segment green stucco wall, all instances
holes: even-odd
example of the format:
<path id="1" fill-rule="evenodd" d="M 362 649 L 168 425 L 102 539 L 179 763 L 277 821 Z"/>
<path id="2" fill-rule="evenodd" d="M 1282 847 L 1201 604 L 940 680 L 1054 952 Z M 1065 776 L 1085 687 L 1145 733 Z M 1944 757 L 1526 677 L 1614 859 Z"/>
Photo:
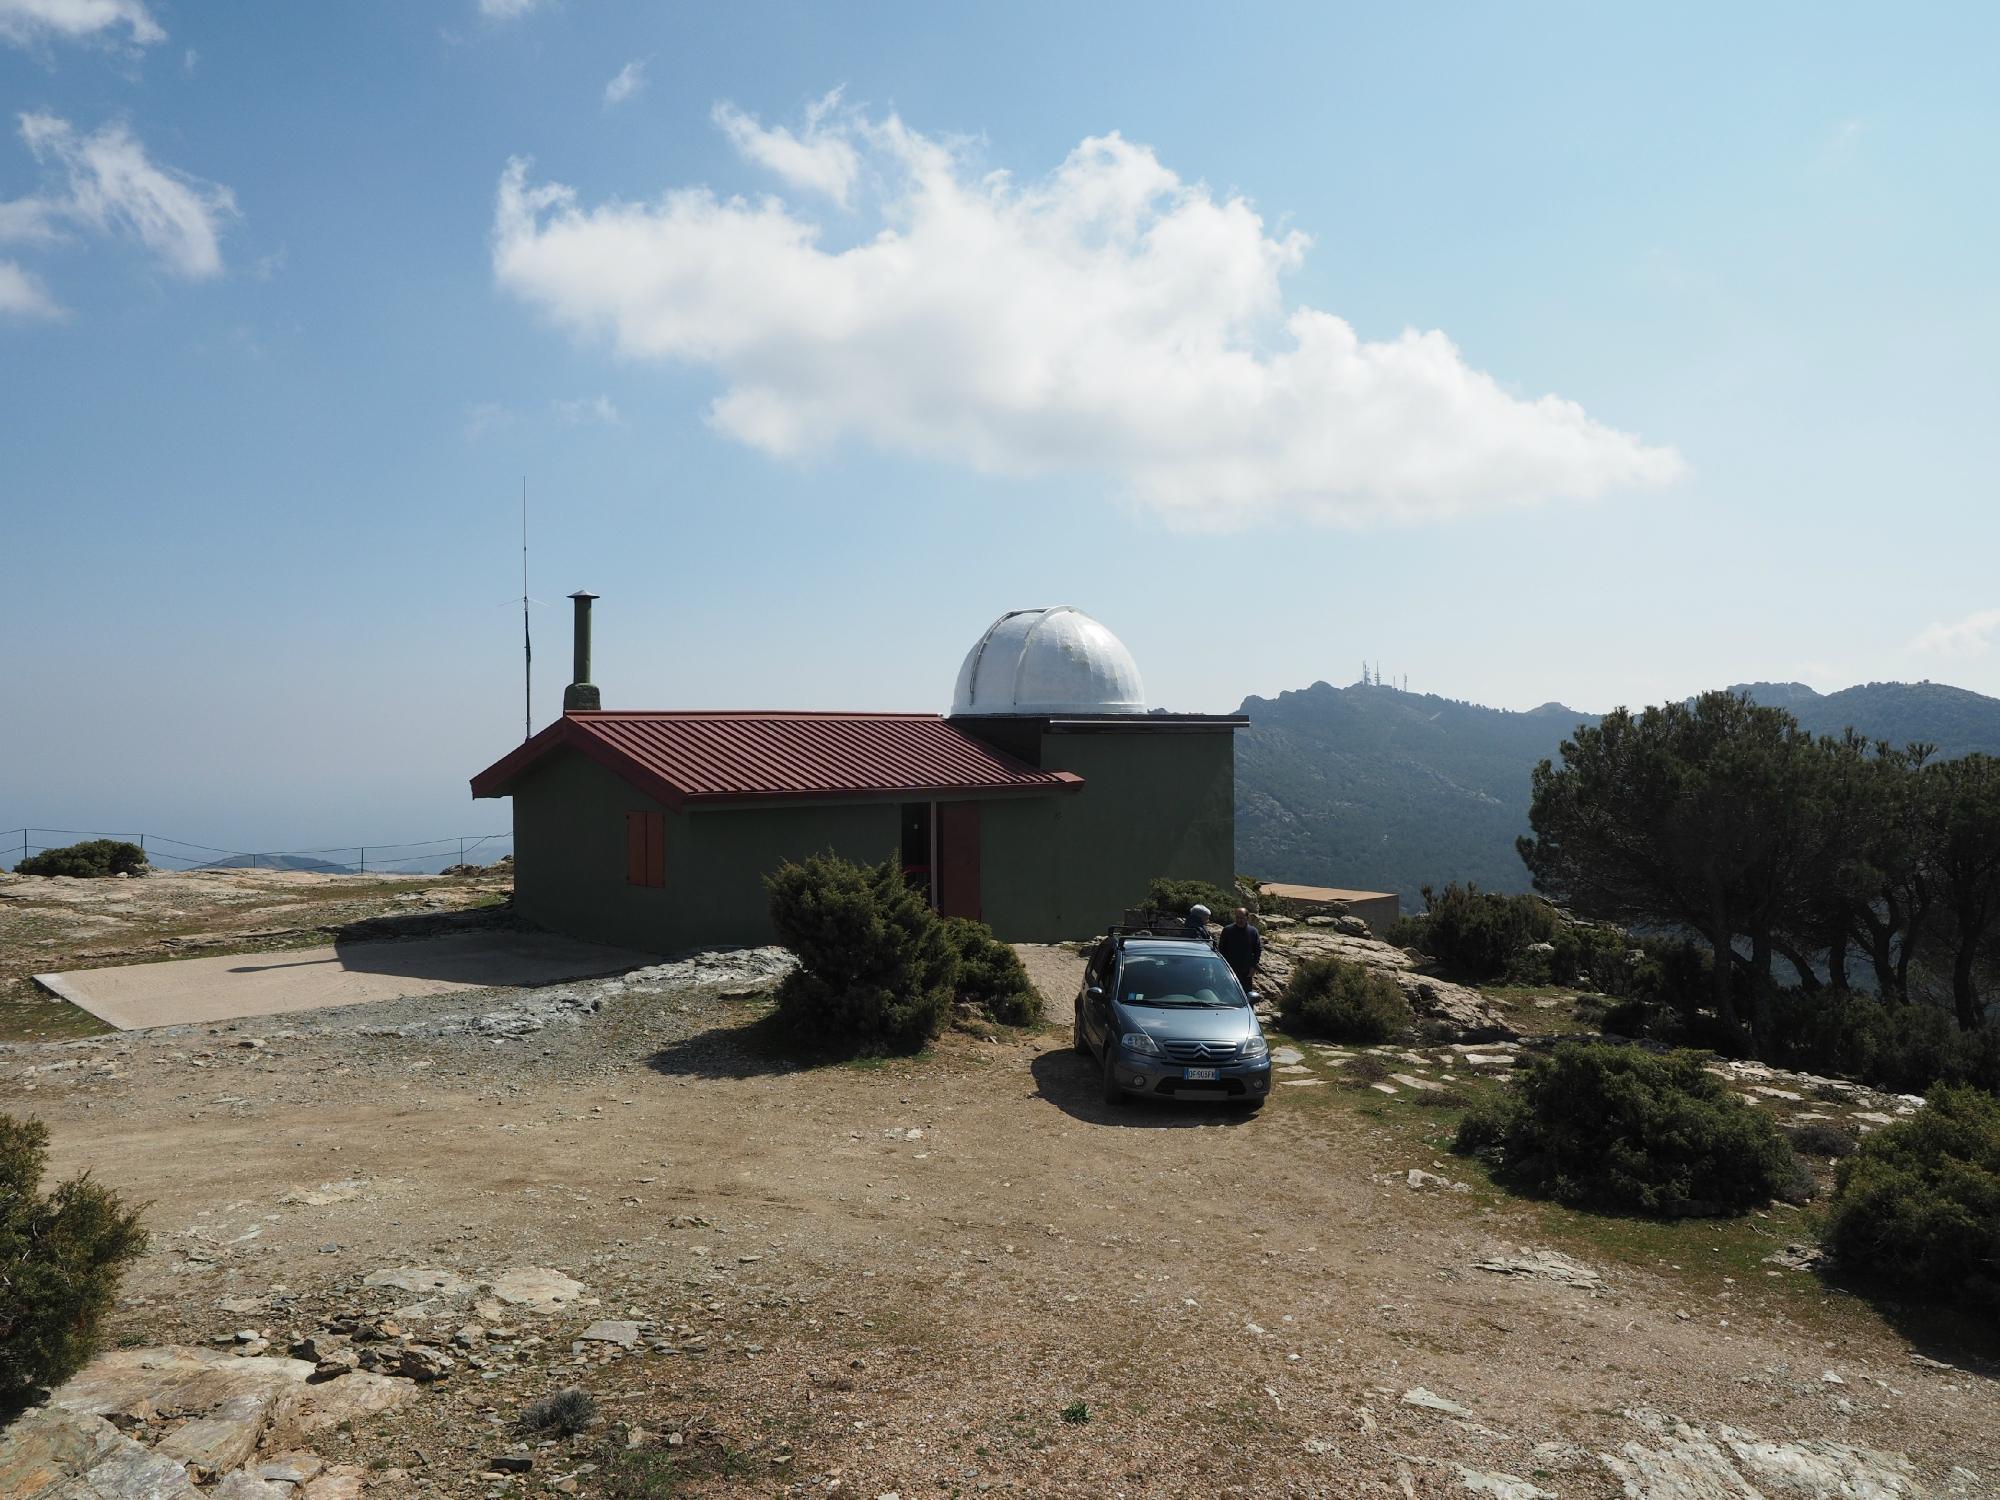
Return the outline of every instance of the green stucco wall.
<path id="1" fill-rule="evenodd" d="M 763 878 L 781 862 L 829 849 L 855 861 L 878 861 L 899 847 L 900 801 L 845 802 L 671 812 L 583 755 L 561 751 L 527 774 L 514 790 L 516 910 L 529 921 L 594 941 L 664 954 L 707 944 L 771 942 Z M 1033 942 L 1084 937 L 1101 930 L 1139 900 L 1154 876 L 1207 879 L 1227 887 L 1233 876 L 1233 736 L 1228 732 L 1152 732 L 1045 733 L 1040 764 L 1084 776 L 1082 789 L 1045 796 L 981 801 L 981 890 L 983 917 L 1003 939 Z M 650 889 L 625 883 L 625 812 L 664 813 L 666 886 Z"/>
<path id="2" fill-rule="evenodd" d="M 1233 735 L 1229 733 L 1130 730 L 1043 734 L 1040 766 L 1077 772 L 1085 781 L 1080 791 L 1030 802 L 987 803 L 983 810 L 983 906 L 986 919 L 999 935 L 1014 941 L 1081 938 L 1098 932 L 1143 898 L 1147 883 L 1156 876 L 1206 879 L 1227 887 L 1233 881 L 1234 833 Z"/>
<path id="3" fill-rule="evenodd" d="M 673 813 L 597 763 L 574 753 L 556 753 L 528 775 L 513 792 L 516 845 L 515 906 L 523 918 L 592 941 L 663 953 L 709 944 L 771 942 L 763 877 L 787 858 L 801 858 L 829 848 L 850 859 L 876 861 L 895 850 L 899 835 L 898 803 L 847 803 Z M 664 813 L 666 886 L 654 889 L 625 883 L 625 812 L 655 811 Z"/>

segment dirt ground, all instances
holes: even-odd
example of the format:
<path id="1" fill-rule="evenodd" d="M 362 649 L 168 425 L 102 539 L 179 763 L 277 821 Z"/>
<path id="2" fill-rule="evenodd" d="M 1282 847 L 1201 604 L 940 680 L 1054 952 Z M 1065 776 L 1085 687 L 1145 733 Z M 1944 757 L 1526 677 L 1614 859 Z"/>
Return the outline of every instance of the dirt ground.
<path id="1" fill-rule="evenodd" d="M 1081 962 L 1065 949 L 1025 949 L 1052 1020 L 1030 1032 L 955 1032 L 917 1059 L 797 1069 L 763 1045 L 762 1000 L 670 970 L 534 991 L 491 991 L 234 1024 L 0 1047 L 0 1109 L 47 1121 L 59 1172 L 85 1170 L 149 1205 L 152 1246 L 128 1279 L 112 1332 L 123 1343 L 209 1343 L 243 1330 L 283 1346 L 341 1314 L 387 1313 L 442 1340 L 468 1322 L 492 1330 L 453 1349 L 459 1367 L 409 1406 L 325 1435 L 326 1457 L 361 1466 L 371 1495 L 540 1494 L 1126 1495 L 1661 1496 L 1708 1492 L 1628 1487 L 1610 1462 L 1657 1449 L 1672 1425 L 1908 1455 L 1910 1487 L 1847 1494 L 2000 1493 L 2000 1394 L 1991 1365 L 1916 1315 L 1884 1311 L 1764 1257 L 1803 1237 L 1811 1215 L 1783 1208 L 1722 1223 L 1642 1224 L 1580 1215 L 1507 1196 L 1443 1146 L 1462 1107 L 1489 1079 L 1461 1048 L 1360 1053 L 1305 1047 L 1262 1114 L 1100 1104 L 1093 1070 L 1069 1050 L 1068 1010 Z M 536 1314 L 380 1284 L 382 1271 L 444 1270 L 473 1286 L 513 1267 L 555 1268 L 583 1283 L 587 1302 Z M 541 1448 L 513 1431 L 525 1402 L 570 1385 L 597 1396 L 599 1425 Z M 1550 1250 L 1586 1271 L 1582 1286 L 1520 1269 Z M 599 1318 L 641 1324 L 632 1347 L 579 1338 Z M 503 1476 L 492 1460 L 520 1452 L 533 1467 Z"/>

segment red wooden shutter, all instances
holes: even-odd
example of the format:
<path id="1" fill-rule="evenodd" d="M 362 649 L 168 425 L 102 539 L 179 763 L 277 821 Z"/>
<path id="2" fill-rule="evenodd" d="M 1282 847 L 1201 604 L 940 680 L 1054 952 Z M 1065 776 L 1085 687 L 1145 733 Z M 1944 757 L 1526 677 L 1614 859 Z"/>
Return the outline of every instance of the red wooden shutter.
<path id="1" fill-rule="evenodd" d="M 647 813 L 629 810 L 626 814 L 626 882 L 635 885 L 648 885 Z"/>
<path id="2" fill-rule="evenodd" d="M 652 812 L 645 814 L 645 857 L 646 885 L 661 889 L 665 884 L 664 853 L 664 813 Z"/>
<path id="3" fill-rule="evenodd" d="M 664 837 L 664 814 L 657 812 L 627 811 L 626 816 L 626 883 L 660 889 L 665 884 Z"/>

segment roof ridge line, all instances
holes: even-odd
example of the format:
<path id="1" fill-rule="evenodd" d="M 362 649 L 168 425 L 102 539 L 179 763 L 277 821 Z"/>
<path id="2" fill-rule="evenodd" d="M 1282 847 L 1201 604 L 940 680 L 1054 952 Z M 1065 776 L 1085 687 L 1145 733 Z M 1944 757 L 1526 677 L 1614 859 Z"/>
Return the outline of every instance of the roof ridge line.
<path id="1" fill-rule="evenodd" d="M 563 717 L 583 721 L 626 718 L 690 719 L 699 718 L 728 719 L 751 719 L 918 720 L 942 720 L 947 717 L 933 711 L 875 710 L 702 709 L 600 709 L 566 711 Z"/>

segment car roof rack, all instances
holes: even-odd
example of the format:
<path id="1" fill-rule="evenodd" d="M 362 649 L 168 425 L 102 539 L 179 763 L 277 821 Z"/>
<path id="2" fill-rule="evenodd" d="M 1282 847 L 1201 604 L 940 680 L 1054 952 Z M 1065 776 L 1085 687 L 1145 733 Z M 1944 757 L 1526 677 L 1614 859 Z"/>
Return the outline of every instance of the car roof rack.
<path id="1" fill-rule="evenodd" d="M 1124 920 L 1107 928 L 1106 936 L 1114 940 L 1140 938 L 1194 941 L 1184 931 L 1185 916 L 1171 912 L 1155 909 L 1133 908 L 1125 911 Z"/>

